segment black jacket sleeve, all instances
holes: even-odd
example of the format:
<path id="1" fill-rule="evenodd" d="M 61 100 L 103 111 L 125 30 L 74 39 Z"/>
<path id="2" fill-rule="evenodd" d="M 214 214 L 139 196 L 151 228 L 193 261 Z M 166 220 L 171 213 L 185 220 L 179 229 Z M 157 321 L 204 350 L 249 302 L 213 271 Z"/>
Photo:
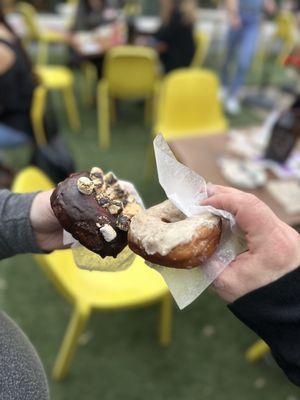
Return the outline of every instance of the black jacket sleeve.
<path id="1" fill-rule="evenodd" d="M 300 387 L 300 267 L 275 282 L 264 287 L 256 290 L 242 297 L 227 307 L 244 323 L 262 338 L 270 347 L 273 355 L 279 365 L 291 381 Z"/>
<path id="2" fill-rule="evenodd" d="M 30 211 L 32 203 L 36 193 L 24 194 L 16 194 L 12 193 L 7 190 L 0 190 L 0 260 L 21 253 L 41 253 L 41 250 L 37 246 L 32 228 L 30 222 Z"/>

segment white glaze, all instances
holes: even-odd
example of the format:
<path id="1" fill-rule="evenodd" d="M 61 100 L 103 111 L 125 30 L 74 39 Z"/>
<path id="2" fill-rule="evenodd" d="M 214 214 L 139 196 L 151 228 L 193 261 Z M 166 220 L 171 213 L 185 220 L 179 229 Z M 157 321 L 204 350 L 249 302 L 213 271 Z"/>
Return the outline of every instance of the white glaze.
<path id="1" fill-rule="evenodd" d="M 168 200 L 162 203 L 136 215 L 132 220 L 130 227 L 131 235 L 138 240 L 147 254 L 152 255 L 157 253 L 164 256 L 170 253 L 170 251 L 179 245 L 189 243 L 200 228 L 206 226 L 213 226 L 219 224 L 219 218 L 209 213 L 204 214 L 187 218 L 182 212 L 175 207 L 171 201 Z M 170 223 L 162 222 L 163 219 L 170 221 Z"/>

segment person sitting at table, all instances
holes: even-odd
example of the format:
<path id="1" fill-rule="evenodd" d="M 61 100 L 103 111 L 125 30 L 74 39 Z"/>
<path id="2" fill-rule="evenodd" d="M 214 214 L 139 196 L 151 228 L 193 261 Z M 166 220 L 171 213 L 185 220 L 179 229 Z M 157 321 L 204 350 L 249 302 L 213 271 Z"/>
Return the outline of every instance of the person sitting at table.
<path id="1" fill-rule="evenodd" d="M 188 67 L 191 63 L 195 53 L 196 47 L 194 39 L 194 24 L 196 12 L 196 3 L 192 0 L 161 0 L 161 14 L 162 24 L 155 36 L 155 46 L 160 56 L 165 72 L 169 72 L 177 68 Z"/>
<path id="2" fill-rule="evenodd" d="M 37 83 L 30 60 L 25 52 L 20 40 L 7 22 L 3 12 L 0 7 L 0 147 L 11 147 L 32 141 L 33 136 L 33 132 L 31 123 L 30 112 L 31 103 L 34 89 Z"/>
<path id="3" fill-rule="evenodd" d="M 70 62 L 71 66 L 76 66 L 81 65 L 82 61 L 87 60 L 91 62 L 96 66 L 99 78 L 102 76 L 103 54 L 99 55 L 94 55 L 91 57 L 87 56 L 85 57 L 79 53 L 75 46 L 72 46 L 72 42 L 74 42 L 74 38 L 76 33 L 81 32 L 91 32 L 102 25 L 113 21 L 115 17 L 111 18 L 109 15 L 107 18 L 107 12 L 108 2 L 105 0 L 80 0 L 78 4 L 74 23 L 71 32 Z"/>
<path id="4" fill-rule="evenodd" d="M 73 32 L 82 31 L 89 31 L 94 29 L 102 25 L 105 21 L 103 15 L 103 13 L 107 5 L 106 0 L 80 0 L 78 4 L 74 24 L 72 30 Z"/>

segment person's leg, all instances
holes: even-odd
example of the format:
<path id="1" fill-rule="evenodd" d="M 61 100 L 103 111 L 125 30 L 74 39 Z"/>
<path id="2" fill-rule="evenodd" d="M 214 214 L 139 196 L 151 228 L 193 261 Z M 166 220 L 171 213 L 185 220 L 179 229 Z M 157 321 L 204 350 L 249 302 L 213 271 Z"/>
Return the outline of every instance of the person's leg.
<path id="1" fill-rule="evenodd" d="M 237 58 L 237 67 L 236 71 L 229 93 L 229 97 L 233 98 L 237 98 L 241 88 L 244 83 L 251 64 L 256 47 L 257 41 L 259 34 L 259 21 L 251 23 L 246 23 L 243 29 L 243 32 L 241 36 L 241 40 Z"/>
<path id="2" fill-rule="evenodd" d="M 224 88 L 227 88 L 229 85 L 229 70 L 232 63 L 236 55 L 237 50 L 239 46 L 242 31 L 242 27 L 238 29 L 234 29 L 230 28 L 228 33 L 227 42 L 226 52 L 223 64 L 221 70 L 221 83 Z"/>
<path id="3" fill-rule="evenodd" d="M 24 144 L 30 143 L 30 138 L 23 132 L 14 129 L 4 124 L 0 123 L 0 148 L 8 148 L 18 146 Z"/>

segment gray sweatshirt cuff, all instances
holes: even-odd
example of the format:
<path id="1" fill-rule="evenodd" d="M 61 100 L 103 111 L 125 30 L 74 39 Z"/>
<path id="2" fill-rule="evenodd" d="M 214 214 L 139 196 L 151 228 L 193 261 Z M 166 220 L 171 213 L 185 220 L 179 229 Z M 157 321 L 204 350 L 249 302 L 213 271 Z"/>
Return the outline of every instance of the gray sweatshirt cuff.
<path id="1" fill-rule="evenodd" d="M 34 234 L 30 222 L 30 212 L 33 201 L 37 193 L 23 194 L 16 194 L 12 193 L 7 190 L 0 190 L 0 197 L 0 259 L 8 258 L 16 254 L 25 253 L 41 253 L 41 249 L 37 245 Z"/>

